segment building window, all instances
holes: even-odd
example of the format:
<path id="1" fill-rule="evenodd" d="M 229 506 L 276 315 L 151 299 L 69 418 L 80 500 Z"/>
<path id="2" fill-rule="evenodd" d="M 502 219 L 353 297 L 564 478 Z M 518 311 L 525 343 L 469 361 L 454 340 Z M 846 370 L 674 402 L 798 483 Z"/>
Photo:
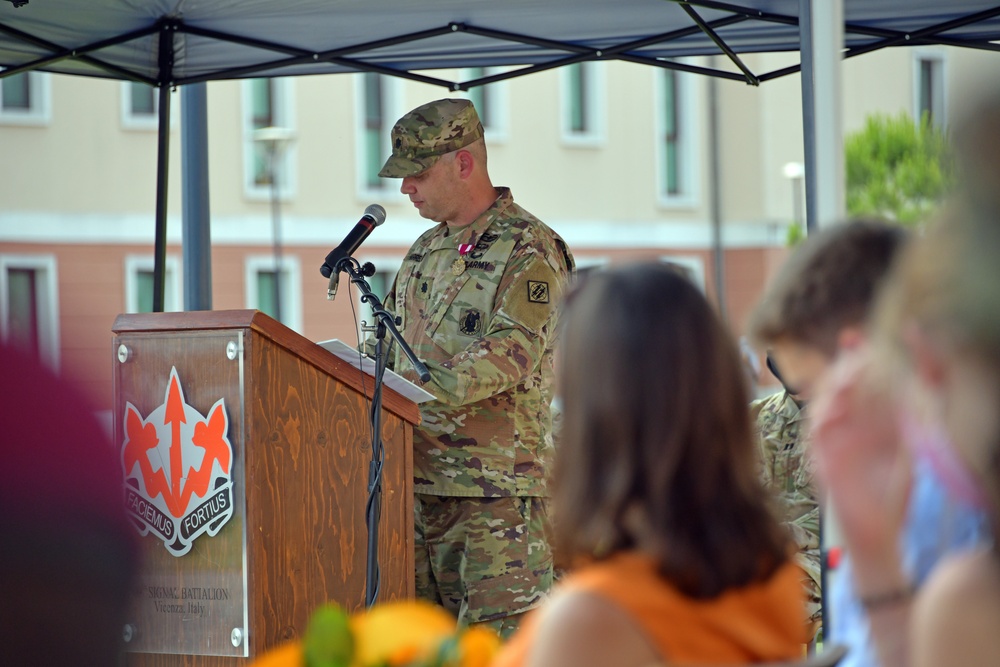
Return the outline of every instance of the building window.
<path id="1" fill-rule="evenodd" d="M 277 126 L 274 109 L 276 94 L 276 82 L 271 79 L 255 79 L 250 81 L 251 93 L 251 129 L 255 130 L 267 127 Z M 253 160 L 253 183 L 258 186 L 269 186 L 271 182 L 267 151 L 264 146 L 254 143 Z"/>
<path id="2" fill-rule="evenodd" d="M 680 121 L 678 106 L 678 73 L 673 70 L 664 70 L 663 93 L 663 187 L 666 194 L 672 196 L 680 194 L 680 138 L 678 128 Z"/>
<path id="3" fill-rule="evenodd" d="M 399 257 L 380 257 L 362 256 L 358 260 L 362 265 L 369 261 L 375 268 L 375 275 L 366 278 L 368 285 L 383 304 L 385 303 L 385 298 L 391 288 L 398 272 L 403 263 Z M 361 311 L 364 315 L 371 315 L 371 305 L 361 303 L 361 292 L 351 285 L 358 303 L 362 306 Z M 341 287 L 345 281 L 351 280 L 346 273 L 341 275 Z M 371 317 L 368 322 L 371 323 Z"/>
<path id="4" fill-rule="evenodd" d="M 32 92 L 28 73 L 21 73 L 2 79 L 2 106 L 4 110 L 15 110 L 26 111 L 31 109 L 32 105 Z"/>
<path id="5" fill-rule="evenodd" d="M 391 130 L 395 122 L 405 111 L 398 105 L 401 97 L 398 79 L 373 73 L 356 74 L 356 110 L 358 122 L 357 141 L 357 172 L 358 193 L 360 198 L 398 196 L 398 180 L 380 178 L 378 174 L 392 150 L 389 144 Z"/>
<path id="6" fill-rule="evenodd" d="M 492 90 L 489 85 L 481 85 L 473 88 L 468 91 L 468 97 L 475 107 L 479 117 L 485 129 L 491 126 L 491 114 Z M 482 67 L 466 69 L 466 75 L 469 80 L 479 79 L 487 76 L 486 68 Z"/>
<path id="7" fill-rule="evenodd" d="M 583 63 L 576 63 L 567 68 L 569 92 L 568 101 L 569 109 L 568 128 L 571 133 L 584 133 L 588 131 L 591 124 L 590 119 L 591 111 L 588 107 L 588 83 L 587 71 Z"/>
<path id="8" fill-rule="evenodd" d="M 655 69 L 657 94 L 656 125 L 656 166 L 657 190 L 661 202 L 667 205 L 694 205 L 696 197 L 697 153 L 695 149 L 696 131 L 695 122 L 696 118 L 694 88 L 692 75 L 668 69 Z"/>
<path id="9" fill-rule="evenodd" d="M 272 174 L 267 145 L 254 141 L 254 132 L 265 127 L 278 127 L 293 130 L 291 82 L 288 78 L 261 78 L 244 81 L 244 126 L 245 138 L 244 163 L 245 191 L 251 198 L 262 199 L 269 198 Z M 278 154 L 274 168 L 281 197 L 290 197 L 294 189 L 294 144 L 291 144 Z"/>
<path id="10" fill-rule="evenodd" d="M 51 118 L 50 103 L 50 82 L 48 74 L 39 72 L 24 72 L 0 79 L 0 123 L 8 124 L 37 125 L 48 124 Z"/>
<path id="11" fill-rule="evenodd" d="M 705 283 L 705 267 L 702 259 L 697 257 L 671 256 L 661 256 L 660 261 L 670 266 L 690 280 L 695 285 L 704 293 L 706 288 Z"/>
<path id="12" fill-rule="evenodd" d="M 47 256 L 0 255 L 0 332 L 4 341 L 28 351 L 54 369 L 58 369 L 59 359 L 58 304 L 55 258 Z"/>
<path id="13" fill-rule="evenodd" d="M 157 88 L 138 82 L 127 81 L 121 83 L 121 112 L 122 126 L 128 129 L 157 129 L 159 116 L 159 92 Z"/>
<path id="14" fill-rule="evenodd" d="M 253 256 L 246 259 L 246 302 L 248 308 L 259 310 L 297 331 L 301 331 L 302 319 L 300 267 L 296 256 L 282 256 L 279 271 L 273 256 Z"/>
<path id="15" fill-rule="evenodd" d="M 944 81 L 944 61 L 940 55 L 917 54 L 915 64 L 916 85 L 915 89 L 916 101 L 915 118 L 919 121 L 926 117 L 929 122 L 939 128 L 943 128 L 945 123 L 944 102 L 945 98 Z"/>
<path id="16" fill-rule="evenodd" d="M 125 311 L 131 313 L 142 313 L 153 312 L 155 259 L 151 256 L 128 256 L 125 260 Z M 182 310 L 181 280 L 180 263 L 177 256 L 166 256 L 165 266 L 164 299 L 163 308 L 165 312 L 174 312 Z"/>
<path id="17" fill-rule="evenodd" d="M 583 62 L 562 67 L 562 133 L 564 144 L 580 146 L 599 146 L 603 144 L 605 132 L 604 127 L 604 63 Z"/>
<path id="18" fill-rule="evenodd" d="M 145 117 L 148 116 L 155 116 L 158 111 L 158 99 L 157 90 L 151 86 L 143 83 L 133 82 L 127 82 L 129 94 L 130 112 L 132 115 Z"/>
<path id="19" fill-rule="evenodd" d="M 385 95 L 383 89 L 383 77 L 375 73 L 364 73 L 364 96 L 365 188 L 373 190 L 381 189 L 384 185 L 382 180 L 378 175 L 387 154 L 386 145 L 388 138 L 388 133 L 386 129 L 385 106 Z"/>
<path id="20" fill-rule="evenodd" d="M 501 81 L 489 84 L 477 86 L 467 91 L 465 95 L 474 105 L 482 123 L 488 142 L 492 144 L 505 141 L 508 133 L 507 102 L 506 82 Z M 498 73 L 503 70 L 496 68 L 476 67 L 463 70 L 463 81 L 471 81 L 483 78 Z"/>
<path id="21" fill-rule="evenodd" d="M 26 268 L 10 268 L 7 277 L 8 286 L 7 296 L 9 300 L 8 340 L 13 344 L 30 352 L 37 358 L 39 354 L 39 321 L 37 283 L 37 270 Z"/>
<path id="22" fill-rule="evenodd" d="M 257 309 L 280 321 L 281 321 L 279 292 L 280 282 L 280 273 L 274 270 L 258 269 L 256 275 Z"/>

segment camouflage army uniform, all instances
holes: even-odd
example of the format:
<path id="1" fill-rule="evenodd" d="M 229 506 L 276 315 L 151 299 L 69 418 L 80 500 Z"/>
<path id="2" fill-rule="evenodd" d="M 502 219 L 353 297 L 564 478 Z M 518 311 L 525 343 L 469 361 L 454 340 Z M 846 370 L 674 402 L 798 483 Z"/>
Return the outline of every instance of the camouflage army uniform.
<path id="1" fill-rule="evenodd" d="M 552 583 L 552 554 L 549 546 L 546 479 L 553 452 L 550 406 L 553 395 L 553 347 L 559 303 L 574 265 L 565 243 L 552 230 L 515 203 L 508 189 L 499 187 L 496 201 L 474 221 L 462 228 L 440 223 L 423 234 L 410 248 L 385 303 L 387 308 L 403 318 L 399 330 L 432 375 L 425 387 L 438 399 L 421 405 L 422 422 L 414 431 L 414 468 L 417 594 L 450 608 L 463 623 L 487 622 L 506 637 L 516 628 L 517 615 L 540 604 Z M 393 154 L 380 174 L 391 177 L 414 175 L 433 165 L 437 158 L 482 137 L 482 127 L 470 102 L 443 100 L 419 108 L 401 119 L 393 129 Z M 417 382 L 411 364 L 397 349 L 394 369 Z"/>
<path id="2" fill-rule="evenodd" d="M 457 231 L 442 223 L 422 235 L 409 251 L 387 301 L 403 319 L 401 333 L 432 374 L 426 387 L 439 399 L 422 405 L 422 423 L 414 432 L 414 485 L 417 495 L 418 592 L 444 604 L 468 622 L 492 621 L 506 635 L 514 626 L 499 620 L 538 605 L 551 585 L 552 561 L 547 532 L 546 479 L 552 452 L 550 405 L 552 397 L 552 351 L 557 306 L 573 266 L 563 240 L 512 201 L 510 191 L 501 188 L 497 201 L 472 224 Z M 423 549 L 431 561 L 440 553 L 439 562 L 420 562 Z M 397 352 L 397 369 L 409 363 Z M 469 497 L 485 500 L 456 502 Z M 441 550 L 443 541 L 454 547 Z"/>
<path id="3" fill-rule="evenodd" d="M 787 392 L 782 391 L 751 403 L 751 416 L 758 439 L 763 484 L 776 495 L 784 512 L 784 519 L 799 549 L 796 560 L 807 575 L 804 579 L 807 595 L 807 612 L 811 623 L 818 623 L 821 618 L 821 576 L 819 530 L 819 507 L 813 483 L 814 465 L 808 452 L 806 416 Z"/>

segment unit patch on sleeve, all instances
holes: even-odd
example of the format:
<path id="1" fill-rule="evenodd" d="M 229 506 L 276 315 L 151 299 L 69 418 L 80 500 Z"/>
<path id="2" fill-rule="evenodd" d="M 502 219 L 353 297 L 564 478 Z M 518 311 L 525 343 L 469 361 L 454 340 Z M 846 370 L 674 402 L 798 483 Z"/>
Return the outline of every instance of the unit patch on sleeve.
<path id="1" fill-rule="evenodd" d="M 547 282 L 541 281 L 537 281 L 527 280 L 528 299 L 531 303 L 549 303 L 549 286 Z"/>
<path id="2" fill-rule="evenodd" d="M 460 332 L 468 336 L 481 336 L 483 327 L 482 314 L 477 308 L 462 309 L 458 323 Z"/>

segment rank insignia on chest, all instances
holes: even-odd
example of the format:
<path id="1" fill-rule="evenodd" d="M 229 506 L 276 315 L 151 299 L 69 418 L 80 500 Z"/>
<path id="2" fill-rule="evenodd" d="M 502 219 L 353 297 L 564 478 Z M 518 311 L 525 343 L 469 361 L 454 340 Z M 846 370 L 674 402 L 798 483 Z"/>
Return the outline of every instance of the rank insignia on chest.
<path id="1" fill-rule="evenodd" d="M 423 281 L 421 284 L 419 289 L 422 294 L 426 294 L 427 293 L 429 288 L 428 285 L 427 281 Z"/>
<path id="2" fill-rule="evenodd" d="M 452 274 L 456 276 L 460 276 L 466 269 L 466 265 L 465 260 L 461 258 L 456 258 L 451 266 L 451 270 Z"/>
<path id="3" fill-rule="evenodd" d="M 541 281 L 535 281 L 527 280 L 528 299 L 531 303 L 549 303 L 549 287 L 547 282 Z"/>
<path id="4" fill-rule="evenodd" d="M 483 326 L 481 313 L 478 309 L 470 308 L 461 310 L 460 318 L 458 322 L 460 332 L 468 336 L 477 336 L 481 335 Z"/>

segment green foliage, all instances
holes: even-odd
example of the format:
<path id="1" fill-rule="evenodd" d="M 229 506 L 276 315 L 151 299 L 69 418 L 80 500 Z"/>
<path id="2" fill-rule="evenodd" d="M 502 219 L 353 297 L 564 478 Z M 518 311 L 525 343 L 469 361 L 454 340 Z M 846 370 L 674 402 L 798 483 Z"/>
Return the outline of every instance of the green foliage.
<path id="1" fill-rule="evenodd" d="M 846 137 L 845 156 L 847 176 L 847 209 L 850 217 L 877 216 L 909 225 L 919 224 L 938 206 L 952 185 L 952 167 L 945 135 L 925 116 L 918 125 L 906 112 L 893 117 L 880 114 L 869 116 L 863 129 Z"/>
<path id="2" fill-rule="evenodd" d="M 789 247 L 794 247 L 804 240 L 806 236 L 803 223 L 799 222 L 794 222 L 787 228 L 786 239 L 786 245 Z"/>
<path id="3" fill-rule="evenodd" d="M 303 643 L 303 653 L 307 667 L 350 667 L 354 650 L 354 639 L 350 628 L 349 615 L 337 605 L 330 604 L 317 609 L 310 619 Z"/>

